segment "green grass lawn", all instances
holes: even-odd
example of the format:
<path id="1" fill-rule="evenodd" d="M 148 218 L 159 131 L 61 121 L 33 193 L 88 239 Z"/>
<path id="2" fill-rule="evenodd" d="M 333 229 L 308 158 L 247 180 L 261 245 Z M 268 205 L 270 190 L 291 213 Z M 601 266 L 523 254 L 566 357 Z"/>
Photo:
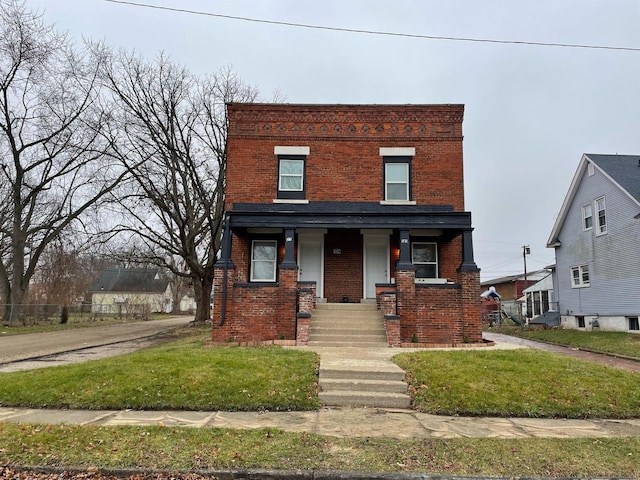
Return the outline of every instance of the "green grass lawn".
<path id="1" fill-rule="evenodd" d="M 635 334 L 623 332 L 583 331 L 571 329 L 521 329 L 517 327 L 500 327 L 490 329 L 498 333 L 503 333 L 533 340 L 537 340 L 574 347 L 640 358 L 640 334 Z"/>
<path id="2" fill-rule="evenodd" d="M 268 429 L 246 430 L 232 430 L 215 428 L 199 429 L 180 427 L 109 427 L 54 425 L 32 425 L 0 423 L 0 464 L 8 465 L 73 466 L 83 468 L 119 469 L 123 468 L 160 469 L 187 471 L 202 469 L 227 469 L 334 470 L 368 472 L 427 472 L 432 474 L 500 477 L 640 478 L 640 438 L 592 439 L 438 439 L 336 438 L 304 433 L 291 433 Z"/>
<path id="3" fill-rule="evenodd" d="M 640 417 L 640 374 L 610 368 L 553 353 L 526 349 L 511 350 L 477 351 L 427 351 L 401 354 L 394 357 L 397 364 L 406 371 L 414 397 L 414 408 L 423 412 L 448 415 L 586 418 L 627 418 Z"/>
<path id="4" fill-rule="evenodd" d="M 278 347 L 251 348 L 231 347 L 205 347 L 204 341 L 206 333 L 200 333 L 193 338 L 185 339 L 126 355 L 83 363 L 26 371 L 0 374 L 0 405 L 7 406 L 90 409 L 136 409 L 157 410 L 161 409 L 249 411 L 270 410 L 310 410 L 318 408 L 316 371 L 320 362 L 315 353 L 283 349 Z"/>
<path id="5" fill-rule="evenodd" d="M 272 430 L 197 429 L 176 427 L 110 427 L 55 425 L 26 425 L 0 422 L 0 462 L 4 465 L 74 466 L 78 467 L 164 469 L 187 471 L 198 469 L 238 469 L 259 468 L 337 470 L 372 472 L 428 472 L 446 475 L 580 477 L 640 477 L 640 438 L 598 439 L 431 439 L 337 438 Z M 210 328 L 189 328 L 170 335 L 178 340 L 128 355 L 67 366 L 0 374 L 0 406 L 16 406 L 106 409 L 110 408 L 214 410 L 308 410 L 318 408 L 317 389 L 318 357 L 314 353 L 276 347 L 252 348 L 205 346 Z M 399 354 L 395 359 L 407 372 L 417 411 L 457 415 L 581 417 L 640 417 L 639 375 L 620 371 L 545 352 L 521 349 L 515 350 L 429 351 Z"/>

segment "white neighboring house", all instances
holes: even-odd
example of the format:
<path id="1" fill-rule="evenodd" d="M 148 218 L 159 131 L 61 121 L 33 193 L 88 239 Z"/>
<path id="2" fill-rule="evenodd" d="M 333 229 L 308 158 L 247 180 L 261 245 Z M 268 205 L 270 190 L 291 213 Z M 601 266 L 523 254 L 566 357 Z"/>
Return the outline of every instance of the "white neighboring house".
<path id="1" fill-rule="evenodd" d="M 556 327 L 559 323 L 559 316 L 557 310 L 557 303 L 554 296 L 553 274 L 549 273 L 548 275 L 529 287 L 523 290 L 523 316 L 529 319 L 529 324 L 544 324 Z"/>
<path id="2" fill-rule="evenodd" d="M 182 313 L 195 313 L 197 306 L 193 292 L 189 292 L 183 296 L 180 300 L 179 307 L 179 311 Z"/>
<path id="3" fill-rule="evenodd" d="M 609 155 L 583 154 L 546 246 L 555 249 L 556 267 L 554 274 L 554 289 L 562 327 L 590 330 L 595 328 L 600 330 L 640 332 L 638 320 L 640 313 L 640 249 L 638 241 L 640 237 L 640 155 Z"/>
<path id="4" fill-rule="evenodd" d="M 165 313 L 171 313 L 172 301 L 169 281 L 160 277 L 157 270 L 139 269 L 110 269 L 102 272 L 92 287 L 92 312 L 101 313 L 127 315 L 141 315 L 160 312 Z"/>

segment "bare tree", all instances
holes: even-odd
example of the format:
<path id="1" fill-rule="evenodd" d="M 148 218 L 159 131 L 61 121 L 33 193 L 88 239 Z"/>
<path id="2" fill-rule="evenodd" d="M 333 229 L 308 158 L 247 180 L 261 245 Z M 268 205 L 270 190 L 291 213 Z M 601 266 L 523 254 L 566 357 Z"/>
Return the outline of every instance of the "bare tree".
<path id="1" fill-rule="evenodd" d="M 115 128 L 112 132 L 119 159 L 133 175 L 135 187 L 121 202 L 130 221 L 119 230 L 129 235 L 128 246 L 136 246 L 138 257 L 148 259 L 181 277 L 188 277 L 193 286 L 197 307 L 194 322 L 199 323 L 210 320 L 210 303 L 216 258 L 221 243 L 226 159 L 227 120 L 225 102 L 252 102 L 258 95 L 257 89 L 242 82 L 229 66 L 204 79 L 196 77 L 184 68 L 173 63 L 161 54 L 155 62 L 149 62 L 132 53 L 120 52 L 112 56 L 105 74 L 105 80 L 119 106 L 114 112 Z"/>
<path id="2" fill-rule="evenodd" d="M 79 224 L 81 217 L 100 204 L 119 183 L 126 173 L 120 164 L 108 163 L 107 144 L 99 133 L 106 116 L 98 107 L 99 92 L 96 81 L 100 58 L 79 54 L 65 35 L 42 22 L 40 15 L 27 10 L 23 2 L 15 0 L 0 0 L 0 179 L 6 198 L 0 217 L 0 251 L 2 262 L 0 269 L 0 283 L 11 306 L 8 315 L 13 318 L 17 309 L 24 302 L 29 283 L 44 249 L 65 231 Z"/>

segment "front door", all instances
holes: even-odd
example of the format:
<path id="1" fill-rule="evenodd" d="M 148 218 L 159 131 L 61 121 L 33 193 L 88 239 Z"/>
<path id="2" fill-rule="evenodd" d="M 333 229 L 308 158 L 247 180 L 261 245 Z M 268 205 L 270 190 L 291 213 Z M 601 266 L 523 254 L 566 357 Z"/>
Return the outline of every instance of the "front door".
<path id="1" fill-rule="evenodd" d="M 323 251 L 324 253 L 323 237 L 319 236 L 305 238 L 300 235 L 298 247 L 298 267 L 299 265 L 298 277 L 300 281 L 312 281 L 316 282 L 316 296 L 323 299 Z"/>
<path id="2" fill-rule="evenodd" d="M 375 283 L 389 283 L 389 236 L 373 236 L 365 235 L 364 240 L 364 299 L 376 299 L 376 292 Z"/>

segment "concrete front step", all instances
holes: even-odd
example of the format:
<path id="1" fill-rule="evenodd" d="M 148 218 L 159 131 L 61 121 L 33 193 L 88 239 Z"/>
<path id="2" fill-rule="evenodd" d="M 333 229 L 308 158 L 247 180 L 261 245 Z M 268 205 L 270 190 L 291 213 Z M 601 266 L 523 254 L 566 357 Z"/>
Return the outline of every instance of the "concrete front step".
<path id="1" fill-rule="evenodd" d="M 321 365 L 319 372 L 319 381 L 322 382 L 326 380 L 349 380 L 354 382 L 363 381 L 403 381 L 405 373 L 402 369 L 394 365 L 390 365 L 387 367 L 376 368 L 372 367 L 369 368 L 365 367 L 358 368 L 352 367 L 346 367 L 342 368 L 336 367 L 332 367 L 328 368 Z"/>
<path id="2" fill-rule="evenodd" d="M 347 342 L 351 340 L 369 342 L 380 342 L 384 343 L 386 340 L 386 336 L 384 332 L 347 335 L 332 330 L 330 331 L 321 331 L 312 334 L 313 341 L 343 341 Z"/>
<path id="3" fill-rule="evenodd" d="M 381 408 L 391 408 L 406 409 L 410 408 L 410 397 L 405 394 L 381 392 L 345 391 L 332 390 L 319 393 L 319 398 L 325 405 L 338 406 L 364 407 Z"/>
<path id="4" fill-rule="evenodd" d="M 339 328 L 335 328 L 330 326 L 320 325 L 312 325 L 310 328 L 310 334 L 317 334 L 356 335 L 377 335 L 386 336 L 386 330 L 381 326 L 375 326 L 368 328 L 361 328 L 350 326 L 346 326 Z"/>
<path id="5" fill-rule="evenodd" d="M 319 384 L 323 391 L 347 391 L 370 392 L 376 392 L 395 393 L 406 394 L 408 388 L 406 383 L 402 381 L 388 380 L 376 380 L 354 379 L 323 379 Z"/>
<path id="6" fill-rule="evenodd" d="M 359 303 L 329 303 L 317 302 L 315 308 L 318 310 L 330 310 L 347 311 L 345 310 L 354 311 L 362 310 L 367 311 L 375 311 L 377 307 L 375 302 Z"/>
<path id="7" fill-rule="evenodd" d="M 382 360 L 374 353 L 389 349 L 382 316 L 373 302 L 366 304 L 318 304 L 312 315 L 310 330 L 309 346 L 322 348 L 319 373 L 320 399 L 325 405 L 338 406 L 391 408 L 410 408 L 410 397 L 407 393 L 408 385 L 403 381 L 405 372 L 386 358 Z"/>
<path id="8" fill-rule="evenodd" d="M 383 343 L 379 342 L 358 342 L 351 339 L 347 341 L 309 341 L 308 344 L 309 347 L 336 347 L 347 348 L 351 347 L 366 348 L 382 348 L 388 346 L 386 342 Z"/>

